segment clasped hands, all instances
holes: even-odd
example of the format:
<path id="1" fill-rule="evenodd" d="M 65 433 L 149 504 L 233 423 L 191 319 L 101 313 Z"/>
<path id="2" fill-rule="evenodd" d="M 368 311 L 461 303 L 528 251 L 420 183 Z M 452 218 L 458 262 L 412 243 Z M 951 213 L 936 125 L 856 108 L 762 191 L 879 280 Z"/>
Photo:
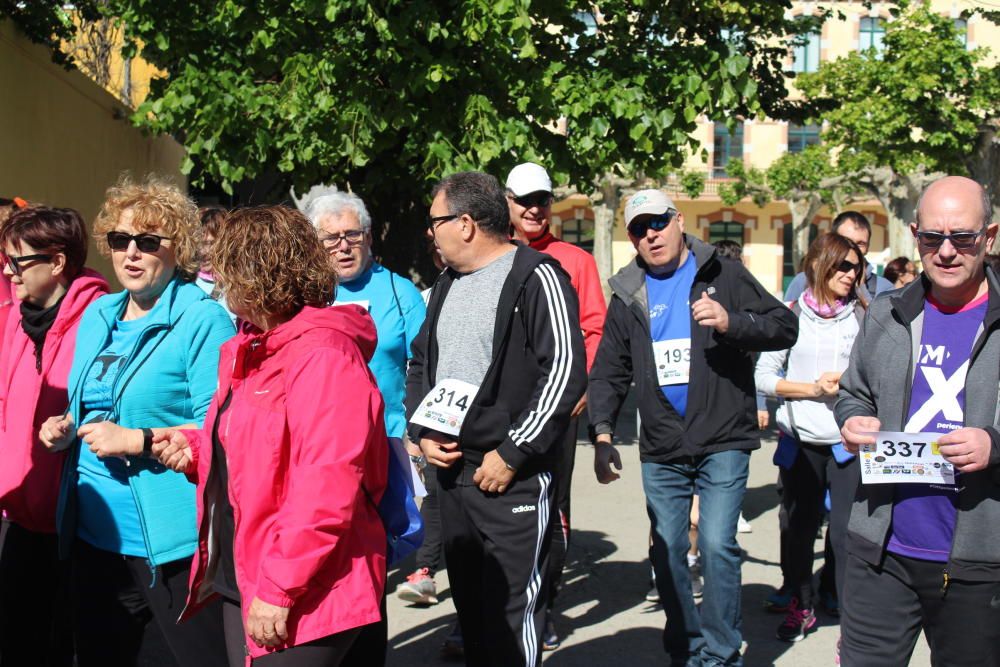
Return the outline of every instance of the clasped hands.
<path id="1" fill-rule="evenodd" d="M 482 464 L 476 469 L 473 478 L 474 483 L 478 485 L 481 490 L 488 493 L 503 493 L 508 489 L 516 471 L 509 468 L 506 463 L 495 449 L 485 454 Z M 428 431 L 419 441 L 419 446 L 429 464 L 442 468 L 450 468 L 463 456 L 457 441 L 447 435 L 434 431 Z"/>

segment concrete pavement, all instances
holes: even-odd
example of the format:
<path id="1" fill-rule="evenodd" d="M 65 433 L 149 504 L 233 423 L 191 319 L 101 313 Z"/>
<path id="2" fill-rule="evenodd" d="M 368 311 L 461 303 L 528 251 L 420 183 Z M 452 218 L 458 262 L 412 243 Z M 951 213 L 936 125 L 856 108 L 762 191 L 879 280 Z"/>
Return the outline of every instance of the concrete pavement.
<path id="1" fill-rule="evenodd" d="M 624 466 L 621 479 L 605 487 L 596 482 L 592 469 L 593 449 L 579 440 L 573 490 L 573 535 L 556 622 L 563 640 L 562 648 L 545 654 L 546 667 L 625 665 L 634 667 L 669 664 L 659 642 L 665 616 L 659 606 L 645 601 L 650 576 L 647 555 L 648 524 L 641 487 L 635 429 L 622 420 L 619 432 L 626 444 L 619 446 Z M 773 638 L 782 616 L 764 612 L 762 602 L 779 583 L 776 472 L 771 460 L 775 444 L 773 432 L 751 459 L 751 470 L 743 516 L 752 523 L 754 532 L 737 536 L 748 557 L 743 568 L 742 602 L 745 664 L 749 667 L 772 665 L 803 667 L 826 667 L 834 665 L 834 653 L 839 631 L 837 620 L 818 611 L 820 628 L 802 641 L 791 645 Z M 388 666 L 405 667 L 462 664 L 443 660 L 438 651 L 456 618 L 449 594 L 446 573 L 439 573 L 436 578 L 441 603 L 431 607 L 412 607 L 390 594 L 388 604 L 390 644 Z M 931 664 L 926 643 L 921 639 L 909 665 L 920 667 Z M 389 574 L 391 592 L 412 568 L 412 562 Z M 817 572 L 822 562 L 822 542 L 817 539 Z"/>

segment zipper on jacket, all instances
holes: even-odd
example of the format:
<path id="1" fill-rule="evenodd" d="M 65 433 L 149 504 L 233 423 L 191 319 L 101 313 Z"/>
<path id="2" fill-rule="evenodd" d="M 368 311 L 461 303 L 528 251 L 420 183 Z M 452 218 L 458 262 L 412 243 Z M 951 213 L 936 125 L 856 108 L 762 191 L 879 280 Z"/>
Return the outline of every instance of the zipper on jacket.
<path id="1" fill-rule="evenodd" d="M 946 566 L 943 571 L 943 584 L 941 589 L 941 593 L 942 597 L 946 596 L 950 580 L 949 574 Z"/>

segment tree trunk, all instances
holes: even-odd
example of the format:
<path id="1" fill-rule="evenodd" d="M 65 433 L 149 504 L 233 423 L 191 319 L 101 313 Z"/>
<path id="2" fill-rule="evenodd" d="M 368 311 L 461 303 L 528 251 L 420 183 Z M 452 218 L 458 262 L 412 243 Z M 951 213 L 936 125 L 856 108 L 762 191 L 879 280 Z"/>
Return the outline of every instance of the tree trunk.
<path id="1" fill-rule="evenodd" d="M 792 244 L 792 258 L 795 271 L 799 271 L 804 257 L 808 251 L 812 221 L 822 205 L 820 197 L 814 193 L 796 193 L 788 200 L 788 204 L 792 218 L 793 239 Z"/>
<path id="2" fill-rule="evenodd" d="M 993 207 L 993 217 L 995 221 L 1000 214 L 1000 137 L 998 137 L 998 127 L 1000 127 L 1000 117 L 989 120 L 980 127 L 972 152 L 966 157 L 965 162 L 970 176 L 984 187 L 990 194 Z"/>
<path id="3" fill-rule="evenodd" d="M 870 170 L 859 179 L 859 184 L 868 189 L 880 202 L 887 213 L 890 257 L 906 256 L 911 259 L 917 259 L 914 240 L 909 228 L 909 224 L 916 221 L 916 211 L 919 198 L 925 187 L 945 174 L 939 172 L 929 173 L 921 169 L 909 174 L 900 174 L 888 167 L 881 167 Z"/>
<path id="4" fill-rule="evenodd" d="M 615 177 L 610 174 L 605 174 L 596 184 L 596 191 L 600 197 L 593 203 L 595 223 L 594 248 L 593 252 L 606 302 L 610 300 L 611 290 L 608 281 L 613 271 L 613 232 L 616 213 L 620 203 L 621 189 Z"/>

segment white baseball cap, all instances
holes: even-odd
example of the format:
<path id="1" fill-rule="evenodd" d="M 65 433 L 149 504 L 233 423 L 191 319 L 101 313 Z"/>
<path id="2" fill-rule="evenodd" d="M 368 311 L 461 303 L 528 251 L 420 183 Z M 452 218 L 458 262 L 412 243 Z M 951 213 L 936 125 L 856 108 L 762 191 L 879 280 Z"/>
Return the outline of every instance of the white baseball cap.
<path id="1" fill-rule="evenodd" d="M 647 189 L 639 191 L 632 195 L 625 206 L 624 215 L 626 227 L 638 216 L 646 214 L 659 215 L 665 213 L 670 209 L 677 210 L 672 199 L 659 189 Z"/>
<path id="2" fill-rule="evenodd" d="M 546 170 L 538 164 L 530 162 L 526 162 L 518 165 L 509 172 L 506 182 L 506 188 L 517 197 L 541 191 L 552 193 L 552 186 L 550 178 Z"/>

